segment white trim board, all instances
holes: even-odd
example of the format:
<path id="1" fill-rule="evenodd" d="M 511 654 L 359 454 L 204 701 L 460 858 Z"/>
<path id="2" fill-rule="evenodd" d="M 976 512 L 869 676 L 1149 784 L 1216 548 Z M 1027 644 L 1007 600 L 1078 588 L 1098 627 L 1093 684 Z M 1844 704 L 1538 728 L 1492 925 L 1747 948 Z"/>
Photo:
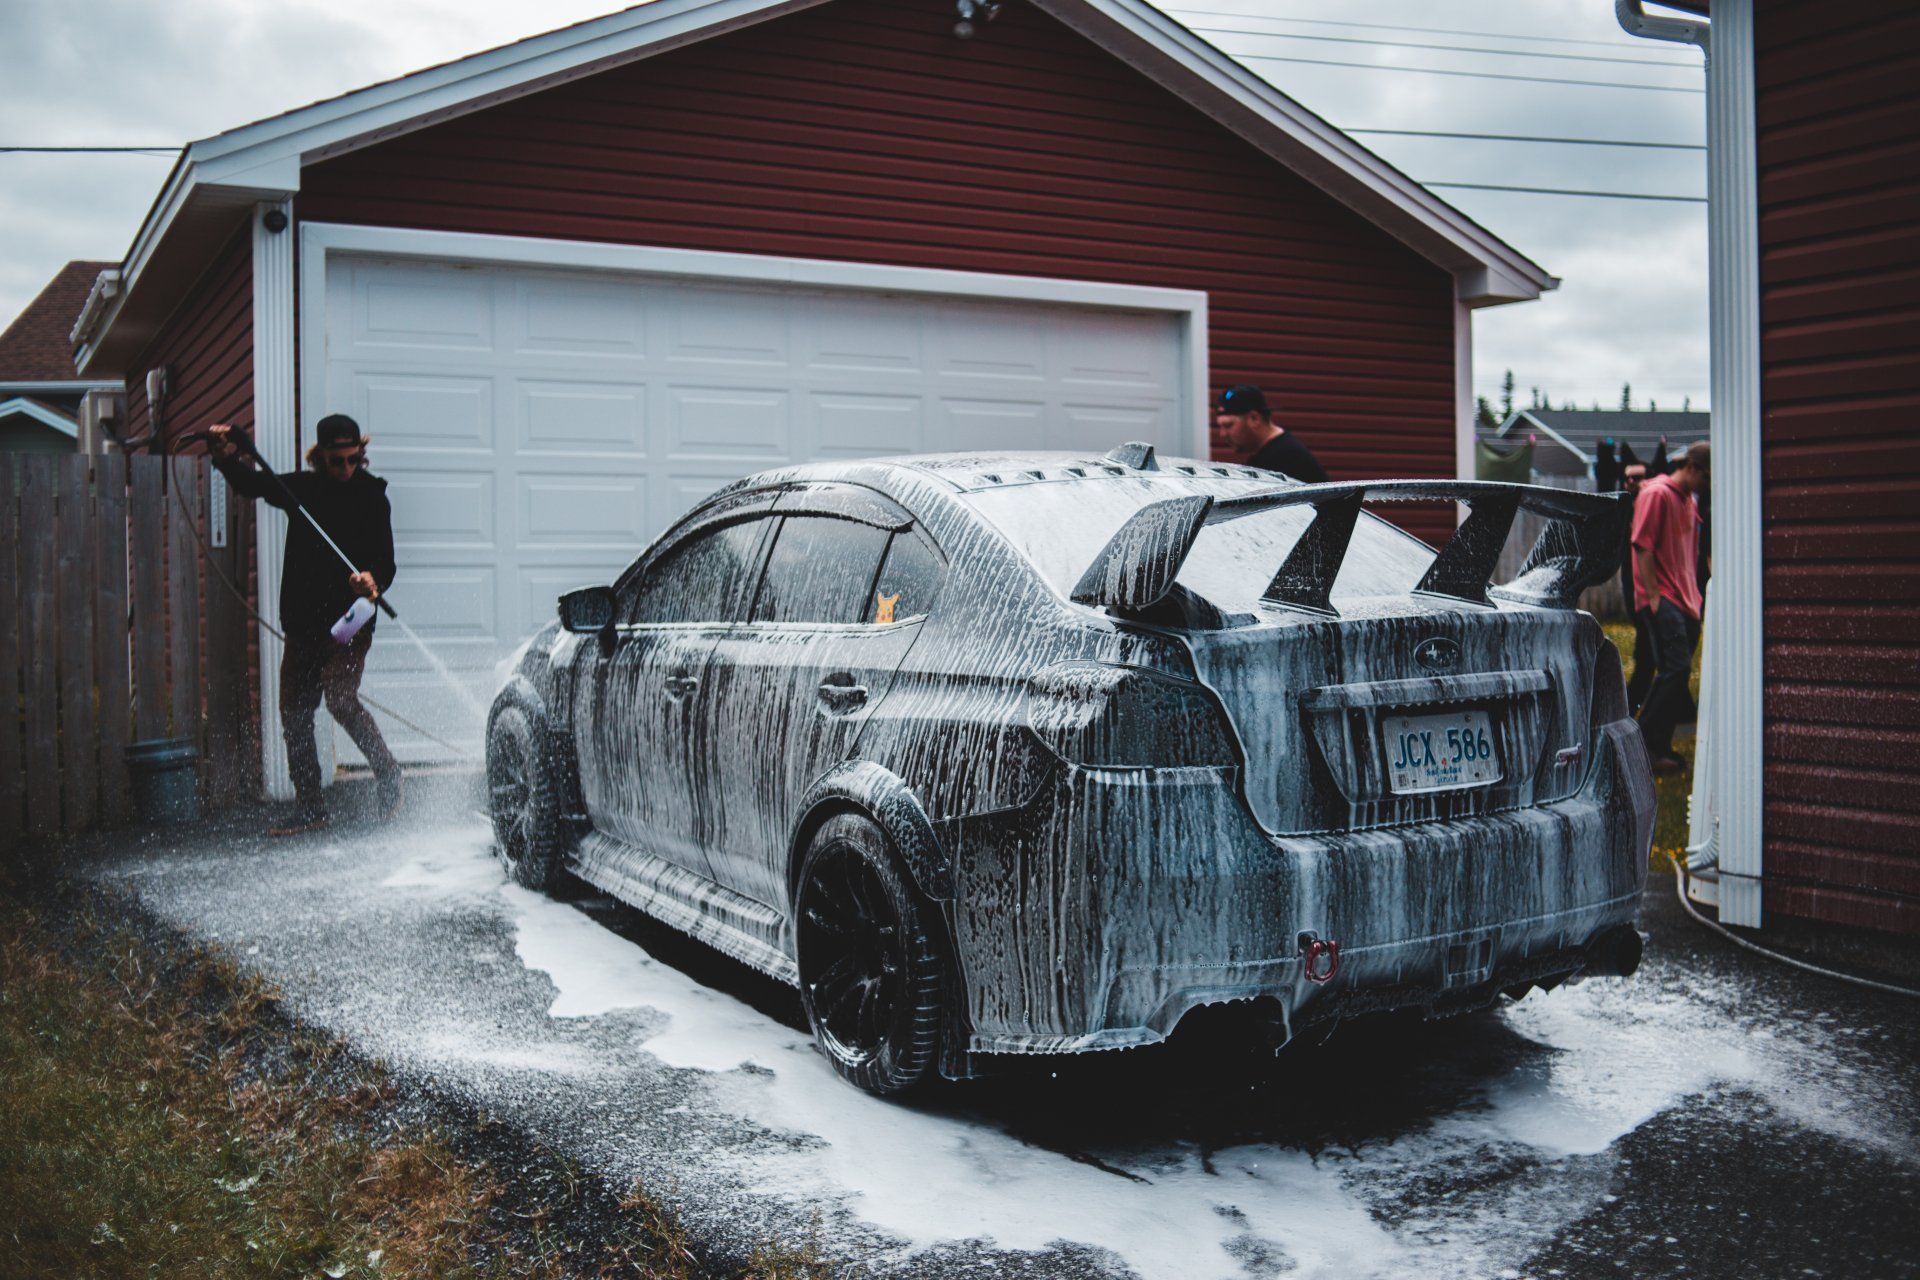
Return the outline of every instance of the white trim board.
<path id="1" fill-rule="evenodd" d="M 25 397 L 14 397 L 0 402 L 0 417 L 18 415 L 27 417 L 77 440 L 79 424 Z"/>

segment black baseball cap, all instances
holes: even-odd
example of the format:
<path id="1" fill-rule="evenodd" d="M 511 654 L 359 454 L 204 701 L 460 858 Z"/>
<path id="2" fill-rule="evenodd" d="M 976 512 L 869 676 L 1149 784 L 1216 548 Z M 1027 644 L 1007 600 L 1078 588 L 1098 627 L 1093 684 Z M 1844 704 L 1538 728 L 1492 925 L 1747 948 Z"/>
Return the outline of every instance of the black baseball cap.
<path id="1" fill-rule="evenodd" d="M 1217 412 L 1236 415 L 1254 412 L 1272 415 L 1267 399 L 1260 388 L 1249 384 L 1238 384 L 1222 392 L 1217 403 Z"/>
<path id="2" fill-rule="evenodd" d="M 322 418 L 316 425 L 315 444 L 321 449 L 367 443 L 355 419 L 343 414 L 333 414 Z"/>

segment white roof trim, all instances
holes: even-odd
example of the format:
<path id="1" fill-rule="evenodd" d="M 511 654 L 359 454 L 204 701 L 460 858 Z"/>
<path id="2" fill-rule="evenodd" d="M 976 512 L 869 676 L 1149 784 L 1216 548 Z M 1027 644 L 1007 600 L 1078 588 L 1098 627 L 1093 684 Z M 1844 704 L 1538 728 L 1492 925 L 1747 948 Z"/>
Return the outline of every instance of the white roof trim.
<path id="1" fill-rule="evenodd" d="M 1524 420 L 1532 430 L 1545 434 L 1591 468 L 1595 459 L 1550 426 L 1526 410 L 1515 410 L 1496 433 L 1504 439 L 1515 425 Z"/>
<path id="2" fill-rule="evenodd" d="M 73 394 L 96 390 L 122 390 L 125 384 L 120 379 L 85 379 L 24 381 L 0 379 L 0 396 L 9 396 L 17 394 Z"/>
<path id="3" fill-rule="evenodd" d="M 18 415 L 25 416 L 61 432 L 71 438 L 78 438 L 78 423 L 23 396 L 0 401 L 0 418 Z"/>
<path id="4" fill-rule="evenodd" d="M 358 90 L 194 142 L 185 149 L 145 219 L 113 283 L 118 291 L 90 301 L 75 332 L 82 369 L 179 214 L 199 189 L 248 200 L 278 200 L 297 193 L 304 165 L 641 58 L 825 3 L 821 0 L 653 0 L 644 4 Z M 1450 251 L 1461 297 L 1471 302 L 1533 298 L 1559 283 L 1539 266 L 1222 52 L 1142 0 L 1033 0 L 1037 7 L 1094 39 L 1157 80 L 1181 82 L 1177 92 L 1218 117 L 1223 106 L 1236 107 L 1254 122 L 1228 121 L 1273 155 L 1279 142 L 1293 160 L 1315 160 L 1341 179 L 1338 197 L 1384 226 L 1387 211 Z M 1139 57 L 1114 47 L 1114 36 L 1137 42 Z"/>

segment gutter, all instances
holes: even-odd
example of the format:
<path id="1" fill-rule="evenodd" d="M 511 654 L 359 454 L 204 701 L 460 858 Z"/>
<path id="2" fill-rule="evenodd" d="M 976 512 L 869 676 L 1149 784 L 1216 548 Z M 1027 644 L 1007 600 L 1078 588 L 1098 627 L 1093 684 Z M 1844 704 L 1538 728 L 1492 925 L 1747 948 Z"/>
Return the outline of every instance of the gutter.
<path id="1" fill-rule="evenodd" d="M 1642 9 L 1642 0 L 1615 0 L 1616 17 L 1619 24 L 1628 34 L 1641 38 L 1697 45 L 1705 55 L 1709 54 L 1711 24 L 1703 21 L 1650 15 Z"/>

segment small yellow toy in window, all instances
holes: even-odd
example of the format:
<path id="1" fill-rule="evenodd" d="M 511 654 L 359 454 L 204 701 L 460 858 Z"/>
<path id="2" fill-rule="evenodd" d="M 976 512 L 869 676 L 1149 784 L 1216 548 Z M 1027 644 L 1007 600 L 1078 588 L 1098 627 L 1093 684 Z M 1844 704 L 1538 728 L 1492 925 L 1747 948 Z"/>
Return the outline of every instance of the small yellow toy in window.
<path id="1" fill-rule="evenodd" d="M 890 596 L 876 593 L 877 604 L 874 620 L 876 625 L 891 624 L 895 619 L 895 607 L 900 597 L 900 592 Z"/>

